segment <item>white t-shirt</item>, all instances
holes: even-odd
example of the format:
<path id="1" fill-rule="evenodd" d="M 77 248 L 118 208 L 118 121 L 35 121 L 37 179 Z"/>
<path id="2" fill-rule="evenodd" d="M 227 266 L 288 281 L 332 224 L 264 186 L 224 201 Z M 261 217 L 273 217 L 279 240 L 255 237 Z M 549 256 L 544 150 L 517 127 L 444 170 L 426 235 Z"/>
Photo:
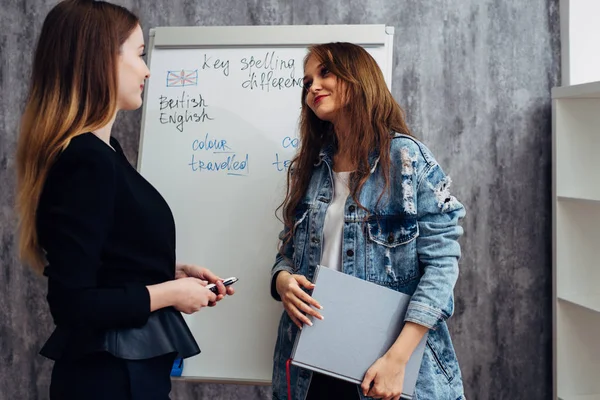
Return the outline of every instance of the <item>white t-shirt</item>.
<path id="1" fill-rule="evenodd" d="M 348 183 L 351 172 L 333 172 L 334 183 L 333 198 L 327 210 L 323 230 L 323 252 L 320 264 L 340 272 L 341 268 L 342 234 L 343 234 L 345 203 L 350 192 Z"/>

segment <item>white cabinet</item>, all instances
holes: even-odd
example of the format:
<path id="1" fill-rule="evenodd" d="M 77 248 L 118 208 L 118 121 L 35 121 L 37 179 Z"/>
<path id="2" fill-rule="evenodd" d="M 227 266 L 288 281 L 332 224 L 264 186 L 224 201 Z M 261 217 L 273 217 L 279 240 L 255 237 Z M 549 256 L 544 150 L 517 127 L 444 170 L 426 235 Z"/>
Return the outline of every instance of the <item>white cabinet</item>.
<path id="1" fill-rule="evenodd" d="M 552 92 L 553 133 L 552 147 L 553 169 L 552 173 L 553 187 L 552 197 L 553 225 L 553 351 L 555 397 L 564 400 L 600 400 L 600 81 L 585 84 L 554 88 Z"/>

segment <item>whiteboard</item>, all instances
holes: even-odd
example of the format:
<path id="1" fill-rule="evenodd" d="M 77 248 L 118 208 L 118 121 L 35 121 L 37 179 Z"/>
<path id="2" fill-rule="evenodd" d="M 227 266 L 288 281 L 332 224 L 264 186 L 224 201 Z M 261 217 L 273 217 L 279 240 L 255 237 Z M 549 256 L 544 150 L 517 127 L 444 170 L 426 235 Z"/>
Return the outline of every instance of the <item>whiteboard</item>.
<path id="1" fill-rule="evenodd" d="M 281 224 L 274 213 L 284 197 L 287 167 L 298 146 L 298 124 L 303 73 L 303 60 L 309 44 L 336 41 L 354 42 L 366 48 L 382 68 L 387 84 L 391 85 L 393 28 L 382 25 L 330 25 L 323 26 L 160 27 L 151 30 L 148 49 L 150 77 L 146 85 L 138 163 L 138 171 L 155 186 L 172 208 L 176 224 L 178 262 L 191 263 L 207 267 L 223 278 L 237 276 L 236 295 L 222 300 L 215 308 L 206 308 L 191 316 L 184 316 L 202 351 L 199 355 L 185 360 L 182 377 L 212 382 L 271 384 L 272 362 L 278 322 L 284 307 L 270 297 L 270 271 L 275 258 Z"/>

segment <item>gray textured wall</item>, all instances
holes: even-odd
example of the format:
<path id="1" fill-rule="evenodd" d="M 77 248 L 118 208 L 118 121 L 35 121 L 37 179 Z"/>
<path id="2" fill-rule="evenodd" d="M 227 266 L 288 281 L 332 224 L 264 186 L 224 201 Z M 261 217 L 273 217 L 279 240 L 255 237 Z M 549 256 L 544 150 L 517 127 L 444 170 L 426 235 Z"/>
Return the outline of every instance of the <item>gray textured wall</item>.
<path id="1" fill-rule="evenodd" d="M 468 208 L 463 245 L 462 273 L 456 292 L 456 314 L 450 322 L 469 399 L 549 399 L 551 395 L 550 210 L 550 88 L 558 84 L 560 59 L 558 0 L 296 0 L 175 1 L 161 0 L 114 0 L 139 14 L 146 34 L 150 27 L 171 25 L 337 24 L 384 23 L 395 27 L 393 93 L 407 111 L 410 126 L 432 149 L 454 181 L 454 192 Z M 19 115 L 24 101 L 31 64 L 31 54 L 44 17 L 55 0 L 0 0 L 0 399 L 46 399 L 51 364 L 36 353 L 52 328 L 44 297 L 45 283 L 20 265 L 16 256 L 14 201 L 14 157 Z M 269 399 L 269 387 L 229 386 L 175 382 L 172 399 Z M 120 116 L 115 131 L 132 162 L 136 160 L 139 131 L 140 111 Z"/>

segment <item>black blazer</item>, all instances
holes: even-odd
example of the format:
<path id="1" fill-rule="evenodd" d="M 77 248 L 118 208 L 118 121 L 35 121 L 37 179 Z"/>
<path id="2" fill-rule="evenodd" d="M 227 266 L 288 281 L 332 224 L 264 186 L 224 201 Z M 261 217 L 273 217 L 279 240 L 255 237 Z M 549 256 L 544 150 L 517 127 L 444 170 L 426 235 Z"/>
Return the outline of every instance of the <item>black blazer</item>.
<path id="1" fill-rule="evenodd" d="M 113 149 L 91 132 L 74 137 L 52 166 L 41 195 L 37 215 L 37 230 L 41 247 L 45 250 L 48 263 L 43 273 L 48 277 L 47 299 L 56 329 L 41 351 L 42 355 L 55 360 L 65 357 L 77 357 L 94 351 L 105 350 L 115 353 L 116 339 L 128 332 L 137 332 L 145 326 L 167 324 L 164 314 L 152 324 L 148 324 L 150 314 L 150 299 L 146 286 L 175 279 L 175 224 L 171 210 L 161 195 L 129 163 L 116 139 L 111 138 L 110 142 Z M 172 309 L 163 309 L 162 314 L 169 310 L 166 320 L 175 318 L 177 327 L 167 336 L 178 337 L 177 331 L 183 329 L 186 336 L 192 337 L 180 314 Z M 144 354 L 138 354 L 131 358 L 144 358 Z M 173 330 L 173 326 L 164 328 Z"/>

